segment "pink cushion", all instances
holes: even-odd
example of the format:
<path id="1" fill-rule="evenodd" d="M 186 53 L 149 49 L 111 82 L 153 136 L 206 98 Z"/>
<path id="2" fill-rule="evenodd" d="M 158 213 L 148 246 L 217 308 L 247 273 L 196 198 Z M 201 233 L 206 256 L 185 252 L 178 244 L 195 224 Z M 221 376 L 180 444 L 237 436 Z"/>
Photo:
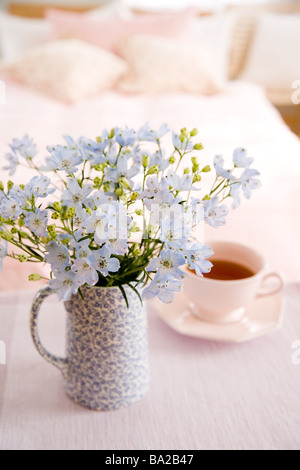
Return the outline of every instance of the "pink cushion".
<path id="1" fill-rule="evenodd" d="M 52 39 L 58 39 L 73 38 L 80 39 L 89 43 L 111 51 L 116 52 L 119 45 L 123 38 L 131 34 L 142 34 L 159 36 L 171 38 L 182 39 L 188 37 L 191 26 L 196 13 L 195 8 L 189 8 L 180 12 L 163 14 L 145 15 L 136 15 L 131 19 L 125 20 L 120 18 L 108 19 L 105 20 L 87 17 L 86 15 L 76 13 L 72 13 L 51 9 L 46 11 L 46 17 L 50 21 L 52 28 Z"/>

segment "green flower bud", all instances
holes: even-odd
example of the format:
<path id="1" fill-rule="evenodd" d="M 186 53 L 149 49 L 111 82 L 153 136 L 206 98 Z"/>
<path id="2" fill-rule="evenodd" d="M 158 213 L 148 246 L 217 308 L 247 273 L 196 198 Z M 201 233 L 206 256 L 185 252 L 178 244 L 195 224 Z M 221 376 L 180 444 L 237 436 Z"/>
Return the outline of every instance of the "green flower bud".
<path id="1" fill-rule="evenodd" d="M 47 232 L 48 231 L 50 237 L 53 239 L 56 237 L 56 227 L 53 223 L 51 226 L 50 224 L 47 228 Z"/>
<path id="2" fill-rule="evenodd" d="M 147 168 L 149 166 L 150 160 L 150 156 L 148 155 L 144 155 L 142 160 L 142 164 L 144 168 Z"/>
<path id="3" fill-rule="evenodd" d="M 61 204 L 59 202 L 55 201 L 53 204 L 53 207 L 55 211 L 60 212 L 61 210 Z"/>
<path id="4" fill-rule="evenodd" d="M 199 169 L 199 164 L 195 165 L 193 165 L 192 170 L 193 173 L 197 173 Z"/>
<path id="5" fill-rule="evenodd" d="M 136 215 L 140 216 L 144 215 L 144 211 L 141 209 L 136 209 L 135 212 Z"/>
<path id="6" fill-rule="evenodd" d="M 194 165 L 198 165 L 199 164 L 198 159 L 197 157 L 193 157 L 192 156 L 191 161 L 193 164 Z"/>
<path id="7" fill-rule="evenodd" d="M 34 282 L 39 281 L 43 278 L 38 274 L 35 273 L 30 275 L 29 274 L 28 279 L 29 281 L 33 281 Z"/>
<path id="8" fill-rule="evenodd" d="M 24 220 L 23 219 L 19 219 L 18 222 L 19 227 L 23 227 L 24 225 Z"/>
<path id="9" fill-rule="evenodd" d="M 123 195 L 124 191 L 122 187 L 118 187 L 117 189 L 116 187 L 115 194 L 120 197 Z"/>
<path id="10" fill-rule="evenodd" d="M 138 192 L 134 191 L 131 195 L 131 201 L 135 201 L 138 197 L 139 196 Z"/>
<path id="11" fill-rule="evenodd" d="M 97 143 L 101 143 L 102 141 L 102 140 L 101 136 L 97 136 L 99 137 L 96 137 L 96 141 Z"/>
<path id="12" fill-rule="evenodd" d="M 181 136 L 185 137 L 183 138 L 188 138 L 189 134 L 187 128 L 185 127 L 186 128 L 182 128 L 181 131 Z"/>
<path id="13" fill-rule="evenodd" d="M 63 239 L 61 242 L 63 245 L 68 245 L 70 243 L 70 239 L 68 238 Z"/>
<path id="14" fill-rule="evenodd" d="M 2 231 L 0 234 L 2 239 L 7 240 L 5 241 L 9 241 L 13 240 L 14 237 L 13 236 L 10 232 L 6 231 Z"/>
<path id="15" fill-rule="evenodd" d="M 14 234 L 18 233 L 18 231 L 14 226 L 11 230 L 11 233 Z"/>
<path id="16" fill-rule="evenodd" d="M 184 170 L 184 174 L 189 174 L 191 171 L 191 169 L 189 168 L 185 168 Z"/>
<path id="17" fill-rule="evenodd" d="M 211 171 L 211 167 L 209 165 L 205 166 L 202 170 L 202 172 L 207 173 L 205 172 L 210 172 Z"/>
<path id="18" fill-rule="evenodd" d="M 67 212 L 66 214 L 66 218 L 69 219 L 73 218 L 75 216 L 76 212 L 76 208 L 74 207 L 70 207 Z"/>
<path id="19" fill-rule="evenodd" d="M 201 180 L 201 176 L 199 174 L 195 174 L 193 179 L 193 183 L 198 182 L 202 181 Z"/>
<path id="20" fill-rule="evenodd" d="M 192 138 L 193 137 L 196 136 L 198 133 L 198 131 L 195 127 L 191 132 L 190 134 Z"/>
<path id="21" fill-rule="evenodd" d="M 202 144 L 200 143 L 196 144 L 194 146 L 195 151 L 196 150 L 202 150 L 204 148 Z"/>
<path id="22" fill-rule="evenodd" d="M 23 255 L 19 255 L 18 258 L 19 262 L 22 263 L 27 261 L 28 260 L 27 256 Z"/>
<path id="23" fill-rule="evenodd" d="M 171 164 L 175 164 L 176 160 L 177 159 L 173 156 L 172 155 L 169 159 L 169 163 Z"/>
<path id="24" fill-rule="evenodd" d="M 28 239 L 29 237 L 27 232 L 25 232 L 21 231 L 20 234 L 20 236 L 24 239 Z"/>
<path id="25" fill-rule="evenodd" d="M 24 191 L 25 189 L 25 185 L 21 184 L 19 185 L 21 189 L 22 190 Z"/>
<path id="26" fill-rule="evenodd" d="M 60 215 L 56 212 L 54 212 L 51 216 L 52 219 L 55 220 L 59 219 L 60 217 Z"/>
<path id="27" fill-rule="evenodd" d="M 95 186 L 100 186 L 101 184 L 101 178 L 97 177 L 96 178 L 95 176 L 94 181 Z"/>
<path id="28" fill-rule="evenodd" d="M 140 256 L 142 254 L 142 250 L 139 248 L 135 249 L 133 251 L 133 256 Z"/>
<path id="29" fill-rule="evenodd" d="M 154 165 L 150 167 L 147 173 L 147 175 L 151 175 L 159 172 L 159 168 L 158 165 Z"/>
<path id="30" fill-rule="evenodd" d="M 115 135 L 115 129 L 112 129 L 109 134 L 108 137 L 109 139 L 113 139 L 113 138 Z"/>
<path id="31" fill-rule="evenodd" d="M 12 189 L 14 185 L 15 184 L 11 181 L 8 181 L 7 186 L 8 190 Z"/>
<path id="32" fill-rule="evenodd" d="M 122 177 L 118 179 L 118 184 L 119 182 L 120 186 L 124 187 L 126 189 L 130 189 L 130 184 L 126 177 Z"/>
<path id="33" fill-rule="evenodd" d="M 203 201 L 210 200 L 211 200 L 211 197 L 208 195 L 206 195 L 203 199 Z"/>
<path id="34" fill-rule="evenodd" d="M 91 216 L 92 215 L 92 211 L 91 208 L 87 208 L 85 209 L 87 213 Z"/>
<path id="35" fill-rule="evenodd" d="M 4 185 L 2 181 L 0 181 L 0 191 L 4 191 Z"/>
<path id="36" fill-rule="evenodd" d="M 103 185 L 103 188 L 104 192 L 110 192 L 110 184 L 109 182 L 105 182 Z"/>
<path id="37" fill-rule="evenodd" d="M 101 164 L 97 164 L 92 167 L 96 170 L 94 171 L 99 171 L 99 172 L 103 170 L 103 168 Z"/>

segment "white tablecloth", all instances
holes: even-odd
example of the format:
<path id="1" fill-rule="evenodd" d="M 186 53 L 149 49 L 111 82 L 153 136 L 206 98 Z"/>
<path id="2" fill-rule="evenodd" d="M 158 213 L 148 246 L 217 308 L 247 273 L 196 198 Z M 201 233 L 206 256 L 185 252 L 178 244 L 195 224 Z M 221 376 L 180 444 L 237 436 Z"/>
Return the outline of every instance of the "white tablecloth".
<path id="1" fill-rule="evenodd" d="M 35 350 L 30 337 L 29 326 L 29 313 L 33 292 L 0 293 L 0 339 L 6 342 L 7 352 L 7 365 L 0 365 L 0 450 L 86 449 L 127 450 L 263 449 L 300 449 L 300 366 L 292 363 L 292 343 L 300 338 L 300 284 L 289 284 L 284 291 L 286 298 L 285 317 L 282 329 L 262 338 L 241 344 L 225 344 L 182 336 L 172 330 L 150 309 L 148 313 L 151 366 L 151 384 L 148 394 L 138 403 L 126 409 L 112 412 L 95 412 L 87 410 L 75 404 L 65 396 L 60 372 L 44 361 Z M 51 297 L 44 306 L 41 314 L 40 331 L 45 344 L 53 353 L 64 354 L 64 329 L 65 315 L 63 306 Z"/>

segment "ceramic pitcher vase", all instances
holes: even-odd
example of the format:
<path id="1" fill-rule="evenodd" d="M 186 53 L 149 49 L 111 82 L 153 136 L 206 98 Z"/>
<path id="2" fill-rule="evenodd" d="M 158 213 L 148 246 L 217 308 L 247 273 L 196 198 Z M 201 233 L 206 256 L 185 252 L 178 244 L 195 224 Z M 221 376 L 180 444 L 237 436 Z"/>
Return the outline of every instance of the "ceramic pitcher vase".
<path id="1" fill-rule="evenodd" d="M 130 405 L 142 398 L 148 389 L 149 379 L 147 324 L 145 309 L 136 293 L 128 287 L 124 287 L 128 299 L 129 307 L 128 309 L 119 287 L 86 287 L 82 289 L 84 300 L 77 294 L 72 296 L 70 301 L 64 302 L 67 313 L 67 325 L 66 358 L 59 358 L 48 352 L 42 345 L 38 332 L 38 316 L 42 303 L 47 297 L 56 292 L 47 286 L 38 292 L 33 302 L 31 313 L 31 332 L 34 343 L 39 353 L 50 363 L 60 369 L 65 380 L 65 387 L 67 395 L 78 404 L 91 409 L 101 411 L 119 409 Z"/>

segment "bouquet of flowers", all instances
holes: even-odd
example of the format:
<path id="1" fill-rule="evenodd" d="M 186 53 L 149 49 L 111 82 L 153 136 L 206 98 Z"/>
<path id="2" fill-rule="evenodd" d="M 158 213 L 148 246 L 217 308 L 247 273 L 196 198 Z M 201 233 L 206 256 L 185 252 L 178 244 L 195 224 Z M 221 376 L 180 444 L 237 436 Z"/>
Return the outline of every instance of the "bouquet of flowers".
<path id="1" fill-rule="evenodd" d="M 31 138 L 14 139 L 6 156 L 7 164 L 4 168 L 12 177 L 19 165 L 26 165 L 37 173 L 27 184 L 0 183 L 0 270 L 4 256 L 8 256 L 21 262 L 46 263 L 50 265 L 49 285 L 56 290 L 60 300 L 67 300 L 84 286 L 119 287 L 127 301 L 124 286 L 129 286 L 141 297 L 148 299 L 157 296 L 164 302 L 172 302 L 175 292 L 182 289 L 185 274 L 182 269 L 185 264 L 200 276 L 210 271 L 212 264 L 208 259 L 212 254 L 212 249 L 204 244 L 199 228 L 206 224 L 215 227 L 224 225 L 230 207 L 238 207 L 242 196 L 249 198 L 253 190 L 259 186 L 258 171 L 250 168 L 253 162 L 244 148 L 234 150 L 232 168 L 224 168 L 224 158 L 219 155 L 214 158 L 214 169 L 202 163 L 198 155 L 204 146 L 195 140 L 198 131 L 184 128 L 179 132 L 171 132 L 165 124 L 155 131 L 147 124 L 138 130 L 127 128 L 115 128 L 110 131 L 105 130 L 94 140 L 84 137 L 75 140 L 69 136 L 64 136 L 65 144 L 47 146 L 48 154 L 42 166 L 35 163 L 37 148 Z M 213 170 L 215 174 L 207 190 L 203 184 Z M 33 273 L 28 280 L 40 280 L 41 276 Z M 17 252 L 8 249 L 8 245 L 18 248 Z"/>

